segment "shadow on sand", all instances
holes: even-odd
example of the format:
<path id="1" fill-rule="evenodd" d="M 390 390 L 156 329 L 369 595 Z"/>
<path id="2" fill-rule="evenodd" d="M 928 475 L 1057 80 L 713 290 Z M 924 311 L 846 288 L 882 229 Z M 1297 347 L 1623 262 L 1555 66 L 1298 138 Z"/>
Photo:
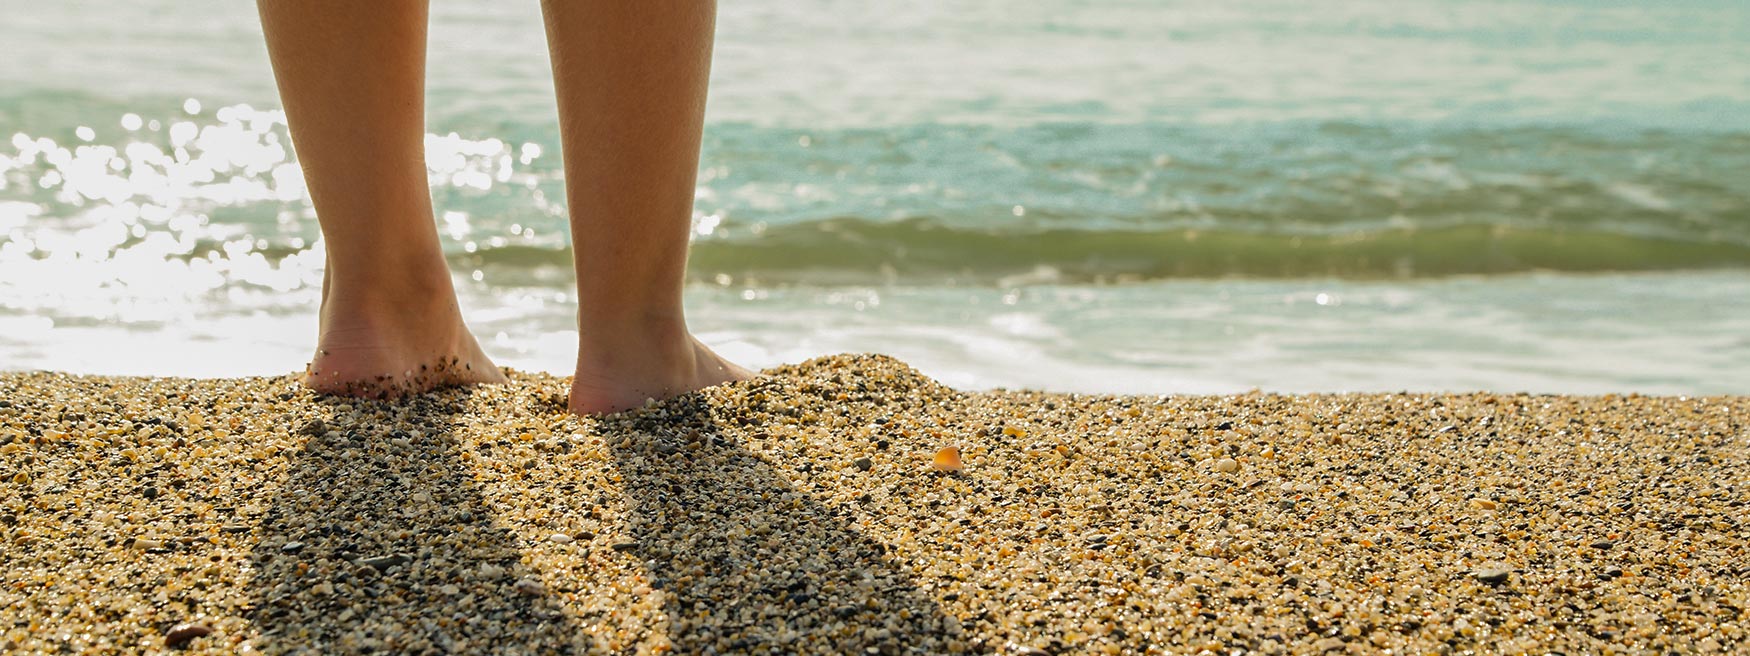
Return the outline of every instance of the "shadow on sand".
<path id="1" fill-rule="evenodd" d="M 847 516 L 792 486 L 779 470 L 736 443 L 734 430 L 725 430 L 701 395 L 688 395 L 646 411 L 602 420 L 604 435 L 625 435 L 611 449 L 627 498 L 627 521 L 636 546 L 630 546 L 650 574 L 653 587 L 664 591 L 670 638 L 679 653 L 947 653 L 949 640 L 960 635 L 960 624 L 947 616 L 886 553 L 887 547 L 858 533 Z"/>
<path id="2" fill-rule="evenodd" d="M 516 537 L 500 523 L 469 478 L 453 427 L 470 394 L 465 390 L 446 390 L 392 402 L 321 398 L 327 417 L 310 425 L 285 427 L 311 436 L 301 451 L 291 456 L 285 484 L 257 528 L 261 538 L 250 559 L 254 568 L 251 619 L 261 633 L 258 648 L 268 653 L 584 653 L 589 644 L 557 602 L 516 582 L 530 574 L 522 564 Z"/>
<path id="3" fill-rule="evenodd" d="M 249 617 L 260 633 L 256 646 L 266 653 L 601 653 L 608 645 L 670 645 L 676 653 L 946 653 L 962 631 L 877 543 L 855 530 L 850 516 L 795 488 L 783 472 L 736 442 L 749 428 L 726 429 L 702 395 L 691 395 L 634 413 L 578 422 L 533 384 L 514 383 L 509 396 L 522 398 L 475 412 L 542 415 L 539 420 L 580 430 L 579 444 L 588 444 L 593 422 L 609 458 L 579 465 L 621 482 L 605 501 L 623 503 L 623 536 L 583 554 L 585 562 L 622 563 L 630 568 L 552 572 L 554 591 L 517 582 L 541 577 L 523 561 L 542 566 L 539 554 L 520 541 L 470 475 L 457 425 L 471 398 L 468 390 L 446 390 L 392 402 L 320 398 L 326 417 L 309 425 L 284 427 L 311 436 L 299 452 L 290 456 L 285 483 L 258 523 Z M 521 489 L 493 490 L 543 508 L 575 507 L 574 485 L 533 476 Z M 578 619 L 646 612 L 617 606 L 604 616 L 594 603 L 626 596 L 592 584 L 639 590 L 660 613 L 620 625 Z"/>

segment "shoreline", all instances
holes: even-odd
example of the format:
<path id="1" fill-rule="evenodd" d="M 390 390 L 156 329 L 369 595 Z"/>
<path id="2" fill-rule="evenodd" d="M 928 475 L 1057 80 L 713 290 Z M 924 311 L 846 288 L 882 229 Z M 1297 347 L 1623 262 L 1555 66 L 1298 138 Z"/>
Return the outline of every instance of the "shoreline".
<path id="1" fill-rule="evenodd" d="M 768 370 L 763 377 L 609 417 L 577 418 L 564 413 L 564 378 L 515 371 L 509 384 L 440 391 L 392 403 L 315 397 L 288 376 L 215 380 L 81 376 L 41 372 L 0 374 L 0 649 L 23 652 L 73 650 L 238 652 L 434 651 L 687 653 L 774 650 L 810 653 L 1175 653 L 1243 648 L 1264 653 L 1730 651 L 1750 648 L 1750 510 L 1750 397 L 1380 394 L 1133 396 L 952 390 L 885 356 L 836 356 Z M 931 457 L 945 445 L 960 448 L 963 472 L 935 472 Z"/>

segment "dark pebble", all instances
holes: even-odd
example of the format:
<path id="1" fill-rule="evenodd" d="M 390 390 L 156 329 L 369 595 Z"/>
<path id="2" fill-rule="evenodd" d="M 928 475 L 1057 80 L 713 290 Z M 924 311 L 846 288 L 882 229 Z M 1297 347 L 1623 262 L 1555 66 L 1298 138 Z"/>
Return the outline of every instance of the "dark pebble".
<path id="1" fill-rule="evenodd" d="M 156 499 L 159 495 L 159 491 L 156 487 L 148 486 L 141 490 L 141 495 L 147 499 Z"/>
<path id="2" fill-rule="evenodd" d="M 166 633 L 165 642 L 167 647 L 179 647 L 184 645 L 195 638 L 211 634 L 213 630 L 205 624 L 197 623 L 182 623 L 173 627 Z"/>
<path id="3" fill-rule="evenodd" d="M 1601 540 L 1590 544 L 1591 548 L 1599 550 L 1608 550 L 1614 547 L 1614 543 L 1611 541 L 1605 540 Z"/>
<path id="4" fill-rule="evenodd" d="M 623 542 L 611 545 L 611 549 L 620 552 L 628 552 L 637 549 L 640 545 L 636 542 Z"/>
<path id="5" fill-rule="evenodd" d="M 872 468 L 873 464 L 871 459 L 864 457 L 855 460 L 853 464 L 860 470 L 867 471 Z"/>
<path id="6" fill-rule="evenodd" d="M 1624 573 L 1622 569 L 1614 567 L 1612 567 L 1605 570 L 1601 573 L 1601 577 L 1605 579 L 1613 579 L 1621 577 Z"/>
<path id="7" fill-rule="evenodd" d="M 241 533 L 250 531 L 250 527 L 246 525 L 225 525 L 220 528 L 221 531 L 227 533 Z"/>
<path id="8" fill-rule="evenodd" d="M 305 547 L 305 543 L 293 541 L 295 542 L 289 542 L 283 545 L 280 549 L 281 552 L 286 553 L 296 553 L 300 551 Z"/>

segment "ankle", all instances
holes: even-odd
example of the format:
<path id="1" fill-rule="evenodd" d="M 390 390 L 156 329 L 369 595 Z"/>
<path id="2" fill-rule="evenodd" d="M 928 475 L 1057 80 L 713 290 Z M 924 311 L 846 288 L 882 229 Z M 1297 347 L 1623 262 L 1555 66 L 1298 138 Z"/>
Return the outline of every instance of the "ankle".
<path id="1" fill-rule="evenodd" d="M 578 372 L 619 372 L 641 369 L 675 372 L 690 371 L 695 362 L 694 340 L 688 331 L 684 319 L 670 316 L 644 316 L 640 317 L 622 317 L 615 320 L 586 319 L 580 322 L 577 364 Z"/>
<path id="2" fill-rule="evenodd" d="M 454 314 L 459 319 L 459 309 L 456 304 L 454 290 L 446 268 L 439 271 L 391 270 L 372 275 L 335 276 L 331 280 L 322 301 L 322 319 L 355 319 L 371 321 L 400 319 L 416 322 L 429 322 L 435 318 Z"/>
<path id="3" fill-rule="evenodd" d="M 612 314 L 579 312 L 580 344 L 613 348 L 628 345 L 637 345 L 645 347 L 664 344 L 679 344 L 688 341 L 691 337 L 684 315 L 678 311 L 662 311 L 658 312 L 636 312 Z"/>

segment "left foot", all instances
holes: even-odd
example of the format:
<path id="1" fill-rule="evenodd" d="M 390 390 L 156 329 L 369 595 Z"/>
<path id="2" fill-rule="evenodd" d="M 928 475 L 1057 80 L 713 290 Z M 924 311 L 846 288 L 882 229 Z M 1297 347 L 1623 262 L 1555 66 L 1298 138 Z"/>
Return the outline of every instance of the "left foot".
<path id="1" fill-rule="evenodd" d="M 651 400 L 667 399 L 723 383 L 753 379 L 756 374 L 714 353 L 685 330 L 671 325 L 637 329 L 605 330 L 581 335 L 577 368 L 569 399 L 569 409 L 576 414 L 610 413 L 641 407 Z"/>

